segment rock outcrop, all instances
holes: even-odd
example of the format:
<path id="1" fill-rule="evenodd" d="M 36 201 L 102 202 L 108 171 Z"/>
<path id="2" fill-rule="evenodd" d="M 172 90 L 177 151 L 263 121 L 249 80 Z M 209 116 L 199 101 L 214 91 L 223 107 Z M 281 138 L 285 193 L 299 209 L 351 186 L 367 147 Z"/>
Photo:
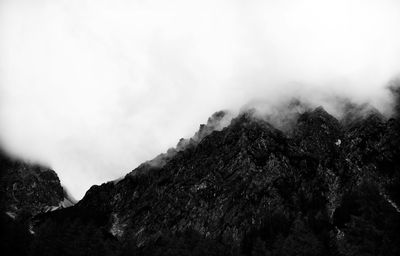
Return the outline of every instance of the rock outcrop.
<path id="1" fill-rule="evenodd" d="M 70 205 L 59 179 L 56 173 L 50 169 L 36 164 L 32 164 L 19 160 L 13 159 L 2 152 L 0 155 L 0 185 L 1 207 L 1 211 L 14 219 L 22 214 L 31 216 L 63 206 L 65 204 Z"/>

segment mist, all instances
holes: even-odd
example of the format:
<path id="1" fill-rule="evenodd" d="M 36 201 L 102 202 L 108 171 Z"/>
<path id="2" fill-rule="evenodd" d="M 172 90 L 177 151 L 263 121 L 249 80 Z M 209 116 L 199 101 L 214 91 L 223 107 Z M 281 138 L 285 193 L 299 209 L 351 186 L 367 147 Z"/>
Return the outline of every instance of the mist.
<path id="1" fill-rule="evenodd" d="M 2 146 L 13 155 L 48 165 L 57 172 L 62 182 L 75 198 L 79 199 L 91 185 L 119 178 L 143 162 L 176 145 L 181 137 L 190 138 L 212 113 L 225 108 L 236 114 L 246 104 L 261 103 L 269 108 L 295 96 L 315 105 L 322 105 L 329 111 L 335 111 L 338 98 L 347 98 L 356 103 L 366 103 L 390 116 L 392 104 L 388 84 L 400 74 L 400 2 L 394 0 L 278 1 L 249 1 L 241 0 L 219 1 L 158 0 L 148 1 L 35 0 L 0 0 L 0 138 Z"/>

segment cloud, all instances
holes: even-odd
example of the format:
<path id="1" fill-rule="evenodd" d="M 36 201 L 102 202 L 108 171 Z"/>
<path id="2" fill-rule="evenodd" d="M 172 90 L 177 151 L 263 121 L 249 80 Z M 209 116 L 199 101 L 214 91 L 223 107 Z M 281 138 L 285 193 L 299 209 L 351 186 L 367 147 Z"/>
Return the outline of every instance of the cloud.
<path id="1" fill-rule="evenodd" d="M 141 163 L 174 146 L 181 137 L 191 137 L 201 123 L 217 110 L 228 109 L 235 111 L 250 101 L 280 102 L 284 98 L 297 96 L 329 106 L 331 99 L 337 96 L 350 98 L 357 102 L 368 102 L 382 111 L 390 111 L 389 92 L 383 88 L 400 70 L 400 2 L 392 0 L 284 1 L 215 1 L 161 0 L 145 1 L 39 0 L 34 2 L 25 0 L 0 0 L 0 138 L 6 148 L 14 154 L 48 164 L 57 171 L 62 181 L 76 198 L 80 198 L 91 185 L 120 177 Z"/>

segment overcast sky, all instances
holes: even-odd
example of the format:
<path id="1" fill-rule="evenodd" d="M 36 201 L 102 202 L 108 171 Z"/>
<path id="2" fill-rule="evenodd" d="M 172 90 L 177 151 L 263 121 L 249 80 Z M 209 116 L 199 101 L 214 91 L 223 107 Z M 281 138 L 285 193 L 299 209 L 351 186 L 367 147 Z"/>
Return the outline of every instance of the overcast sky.
<path id="1" fill-rule="evenodd" d="M 78 200 L 90 186 L 121 177 L 141 163 L 174 146 L 181 137 L 190 137 L 213 112 L 222 109 L 236 110 L 255 98 L 277 103 L 282 97 L 299 95 L 312 101 L 327 105 L 323 100 L 333 95 L 347 96 L 358 102 L 367 101 L 383 111 L 388 109 L 388 94 L 383 88 L 400 70 L 400 0 L 346 0 L 324 1 L 320 0 L 272 1 L 229 0 L 225 1 L 211 0 L 192 1 L 188 0 L 34 0 L 0 0 L 0 138 L 4 147 L 12 153 L 24 158 L 44 163 L 55 169 L 63 183 Z"/>

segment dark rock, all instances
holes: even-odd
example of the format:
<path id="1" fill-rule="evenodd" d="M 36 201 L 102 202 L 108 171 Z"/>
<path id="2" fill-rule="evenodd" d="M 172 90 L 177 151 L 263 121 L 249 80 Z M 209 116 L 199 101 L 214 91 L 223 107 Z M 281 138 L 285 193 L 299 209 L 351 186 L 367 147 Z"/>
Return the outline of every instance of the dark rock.
<path id="1" fill-rule="evenodd" d="M 357 255 L 363 252 L 370 255 L 397 255 L 398 247 L 400 209 L 398 208 L 400 176 L 399 153 L 399 119 L 386 120 L 378 112 L 358 116 L 353 112 L 351 117 L 340 121 L 328 114 L 322 107 L 297 115 L 290 133 L 282 132 L 266 121 L 256 117 L 253 111 L 244 112 L 237 117 L 225 128 L 215 129 L 214 120 L 218 120 L 223 114 L 217 114 L 189 141 L 181 140 L 176 149 L 160 157 L 162 165 L 143 164 L 120 181 L 92 187 L 81 201 L 73 207 L 42 215 L 37 218 L 38 227 L 47 220 L 57 221 L 76 219 L 83 222 L 94 221 L 99 229 L 109 232 L 122 243 L 128 243 L 144 255 L 148 252 L 153 255 L 156 249 L 167 245 L 189 248 L 192 241 L 182 241 L 182 234 L 195 234 L 209 241 L 220 243 L 232 252 L 237 248 L 246 255 L 257 253 L 280 255 Z M 179 239 L 170 241 L 166 237 Z"/>
<path id="2" fill-rule="evenodd" d="M 7 213 L 11 218 L 16 218 L 21 214 L 27 214 L 31 216 L 53 209 L 53 207 L 59 207 L 62 202 L 63 202 L 65 194 L 57 175 L 53 170 L 36 164 L 31 164 L 18 160 L 13 159 L 2 153 L 0 155 L 0 186 L 1 204 L 2 212 Z"/>

